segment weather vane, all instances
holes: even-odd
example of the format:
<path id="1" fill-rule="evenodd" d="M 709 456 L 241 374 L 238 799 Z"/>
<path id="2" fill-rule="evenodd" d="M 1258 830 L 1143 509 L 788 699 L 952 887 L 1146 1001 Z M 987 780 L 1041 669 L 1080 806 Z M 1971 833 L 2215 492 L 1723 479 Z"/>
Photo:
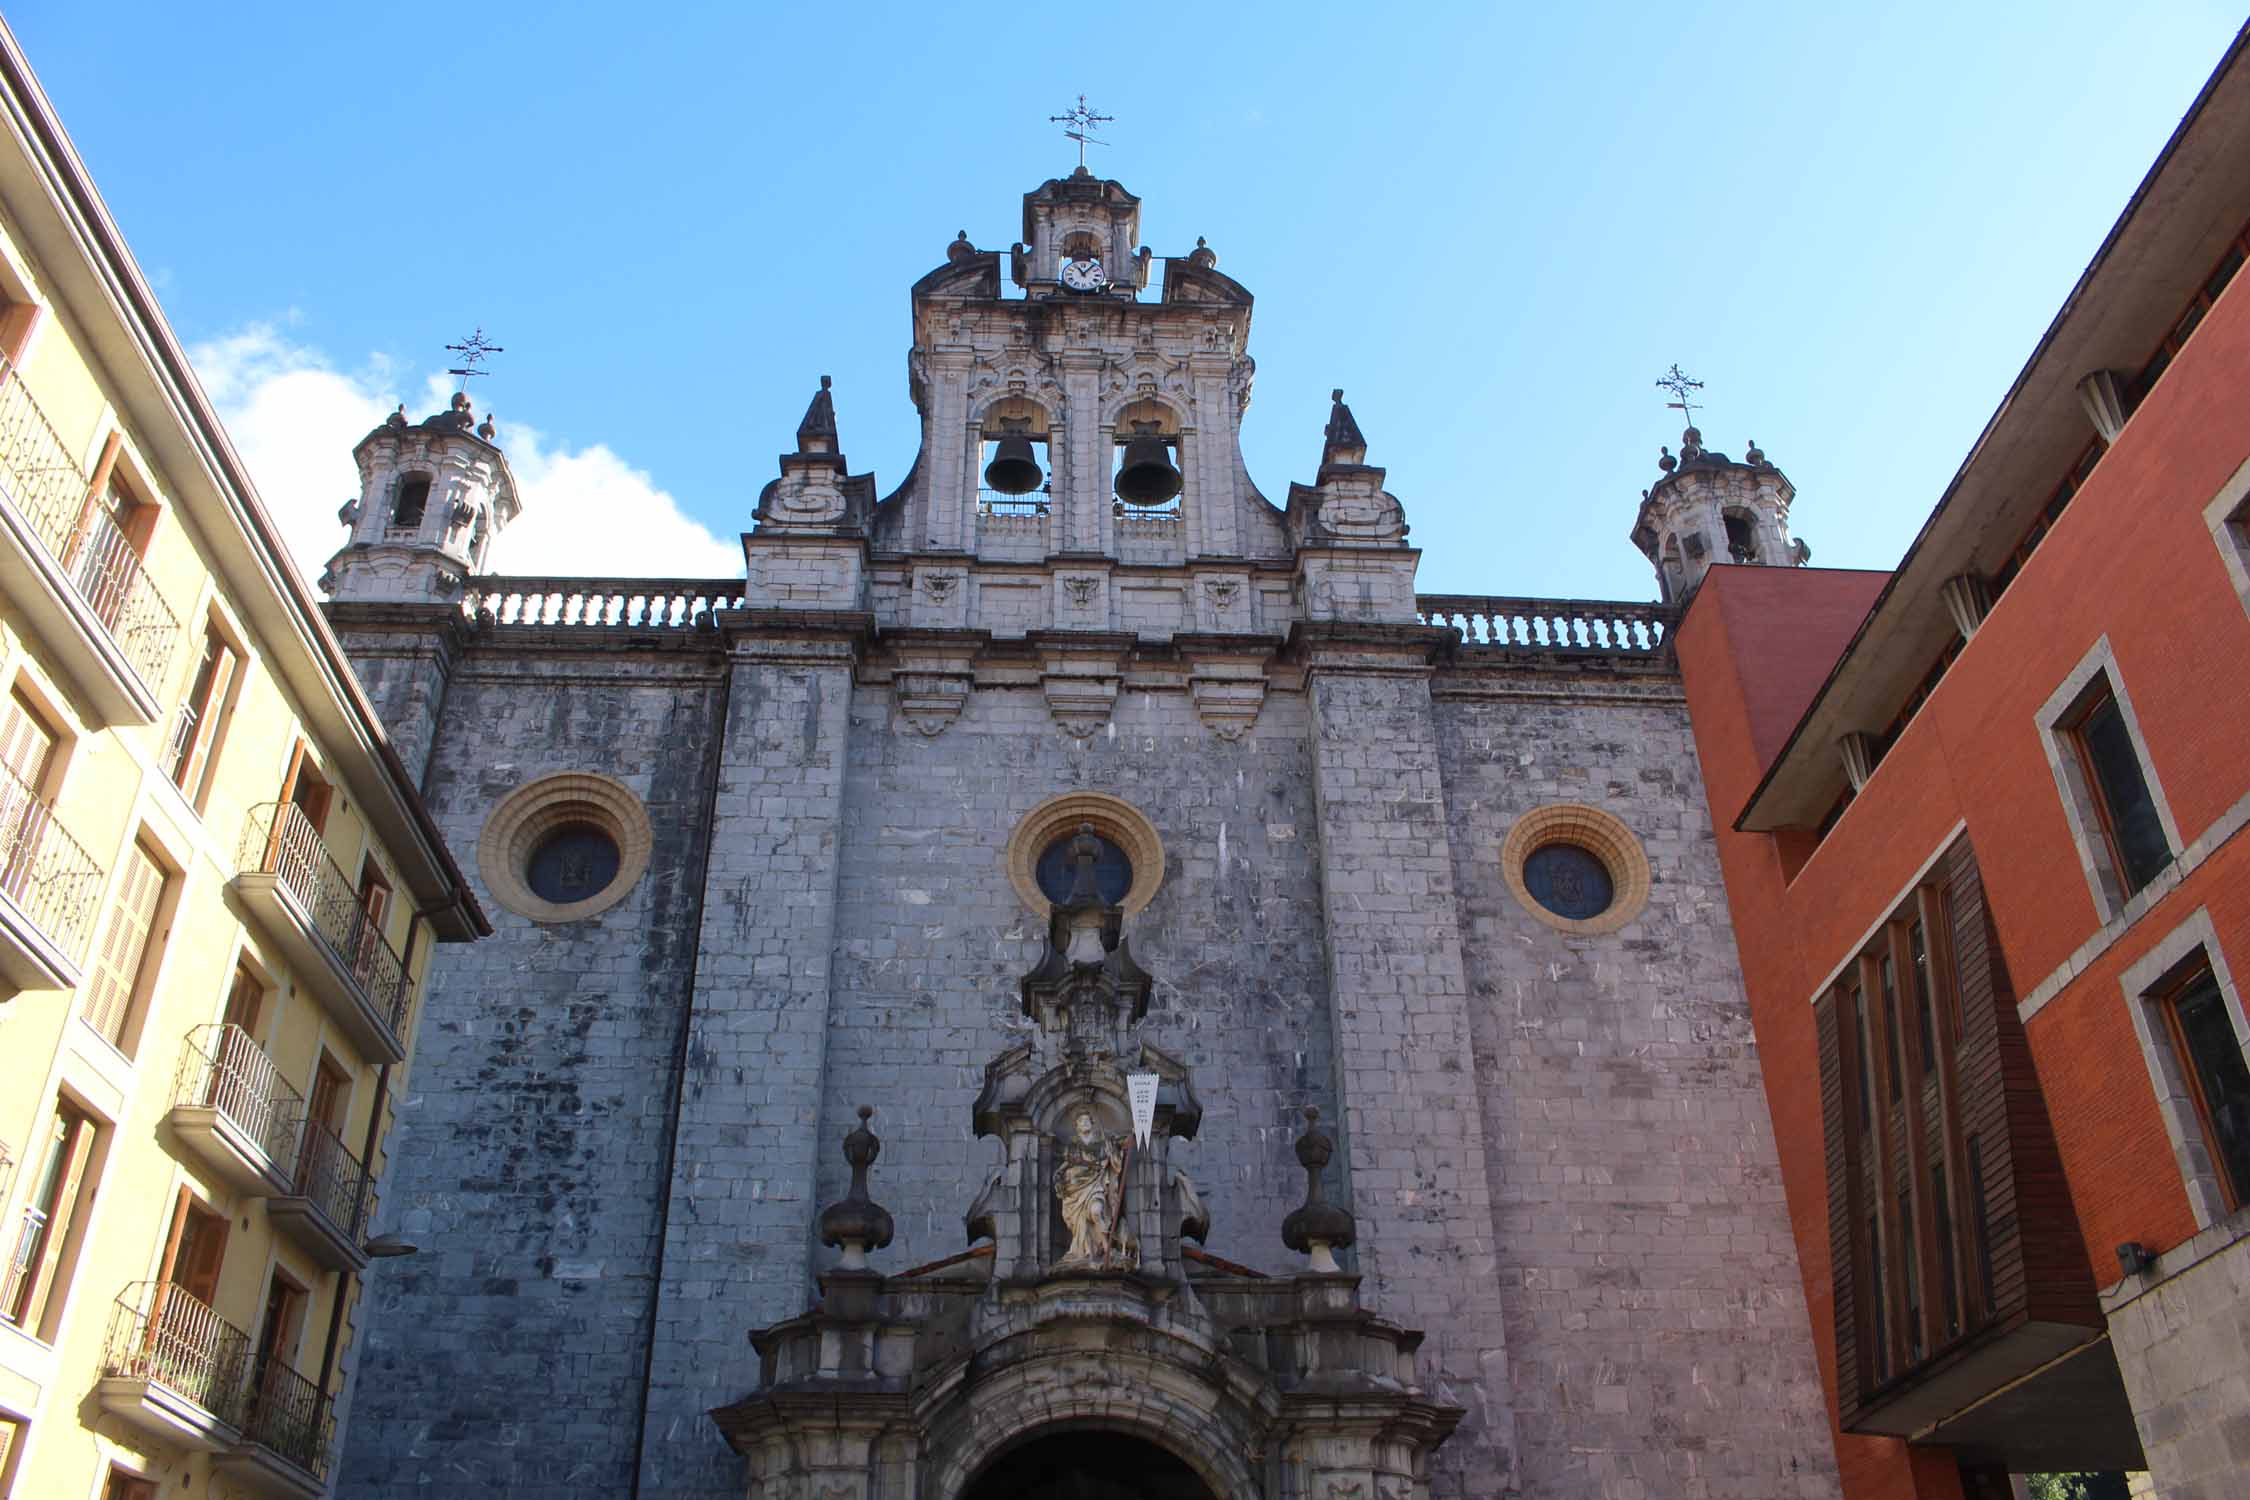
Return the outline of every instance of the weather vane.
<path id="1" fill-rule="evenodd" d="M 1675 361 L 1664 376 L 1654 382 L 1657 386 L 1674 394 L 1677 399 L 1667 403 L 1668 408 L 1681 410 L 1687 426 L 1694 427 L 1692 392 L 1700 391 L 1705 383 L 1687 376 Z"/>
<path id="2" fill-rule="evenodd" d="M 1080 168 L 1084 169 L 1086 148 L 1089 144 L 1108 145 L 1094 134 L 1094 127 L 1100 124 L 1113 122 L 1114 117 L 1095 113 L 1088 107 L 1085 94 L 1079 94 L 1076 108 L 1064 114 L 1050 116 L 1050 122 L 1066 124 L 1065 137 L 1078 143 Z"/>
<path id="3" fill-rule="evenodd" d="M 461 377 L 461 390 L 465 392 L 470 379 L 490 372 L 477 367 L 490 355 L 505 352 L 504 348 L 487 341 L 480 326 L 462 342 L 445 345 L 446 350 L 461 355 L 460 367 L 448 369 L 447 373 Z"/>

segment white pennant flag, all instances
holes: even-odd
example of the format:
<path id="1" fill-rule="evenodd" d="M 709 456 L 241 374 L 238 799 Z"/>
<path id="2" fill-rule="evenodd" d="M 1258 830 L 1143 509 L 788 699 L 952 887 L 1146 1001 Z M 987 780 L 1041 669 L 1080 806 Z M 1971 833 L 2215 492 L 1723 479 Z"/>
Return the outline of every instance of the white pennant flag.
<path id="1" fill-rule="evenodd" d="M 1136 1144 L 1144 1149 L 1149 1145 L 1157 1097 L 1159 1077 L 1152 1073 L 1136 1073 L 1127 1075 L 1128 1090 Z"/>

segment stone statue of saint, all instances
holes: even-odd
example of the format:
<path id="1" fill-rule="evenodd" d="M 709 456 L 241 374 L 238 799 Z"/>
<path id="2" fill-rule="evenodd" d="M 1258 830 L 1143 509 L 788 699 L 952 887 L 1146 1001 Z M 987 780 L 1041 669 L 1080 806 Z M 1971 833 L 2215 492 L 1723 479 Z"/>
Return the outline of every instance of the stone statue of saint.
<path id="1" fill-rule="evenodd" d="M 1134 1271 L 1139 1266 L 1138 1240 L 1122 1220 L 1123 1175 L 1128 1141 L 1122 1135 L 1112 1136 L 1102 1130 L 1090 1109 L 1081 1108 L 1074 1114 L 1071 1133 L 1062 1140 L 1054 1188 L 1071 1242 L 1066 1253 L 1055 1265 L 1056 1270 Z"/>

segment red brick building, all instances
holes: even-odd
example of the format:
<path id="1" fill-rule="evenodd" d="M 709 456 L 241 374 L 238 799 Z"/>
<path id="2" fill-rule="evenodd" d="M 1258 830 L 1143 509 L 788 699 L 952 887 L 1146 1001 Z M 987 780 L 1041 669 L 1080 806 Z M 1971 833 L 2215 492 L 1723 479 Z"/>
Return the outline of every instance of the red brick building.
<path id="1" fill-rule="evenodd" d="M 1697 450 L 1653 492 L 1637 536 L 1686 610 L 1676 636 L 1744 967 L 1848 1496 L 1972 1495 L 1995 1470 L 2144 1469 L 2167 1497 L 2250 1494 L 2250 1031 L 2236 977 L 2250 968 L 2250 484 L 2250 183 L 2250 64 L 2240 35 L 2062 307 L 1895 573 L 1772 567 L 1728 509 L 1722 564 L 1659 548 L 1659 521 L 1745 466 Z"/>

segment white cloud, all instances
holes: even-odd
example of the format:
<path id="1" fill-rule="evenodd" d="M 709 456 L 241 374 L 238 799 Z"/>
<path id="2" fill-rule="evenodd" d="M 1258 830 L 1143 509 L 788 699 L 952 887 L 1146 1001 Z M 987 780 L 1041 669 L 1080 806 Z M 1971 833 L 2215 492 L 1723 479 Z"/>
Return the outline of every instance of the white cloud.
<path id="1" fill-rule="evenodd" d="M 335 511 L 358 491 L 351 449 L 400 402 L 398 371 L 377 355 L 356 371 L 340 371 L 321 351 L 288 339 L 272 324 L 258 323 L 191 349 L 191 360 L 305 577 L 316 580 L 345 537 Z M 596 576 L 739 577 L 742 567 L 741 548 L 685 514 L 673 497 L 604 444 L 572 448 L 523 423 L 504 424 L 499 438 L 517 482 L 523 513 L 495 542 L 491 565 L 496 572 Z M 443 376 L 425 378 L 417 417 L 442 408 L 451 391 Z"/>

